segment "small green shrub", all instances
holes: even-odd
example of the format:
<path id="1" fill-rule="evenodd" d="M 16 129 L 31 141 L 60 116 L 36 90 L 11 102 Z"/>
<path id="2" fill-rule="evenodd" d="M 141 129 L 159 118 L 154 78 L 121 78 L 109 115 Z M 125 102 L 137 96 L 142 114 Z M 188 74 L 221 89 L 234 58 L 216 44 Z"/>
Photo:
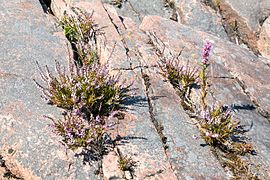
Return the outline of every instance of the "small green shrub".
<path id="1" fill-rule="evenodd" d="M 179 61 L 173 58 L 172 60 L 166 60 L 164 59 L 159 62 L 158 65 L 161 71 L 161 74 L 170 81 L 170 82 L 175 88 L 179 90 L 179 94 L 181 98 L 185 104 L 191 106 L 192 104 L 191 100 L 190 99 L 190 93 L 192 86 L 198 82 L 198 69 L 195 67 L 190 67 L 188 62 L 186 66 L 182 65 L 181 65 Z"/>
<path id="2" fill-rule="evenodd" d="M 81 41 L 88 42 L 94 38 L 95 38 L 98 32 L 98 27 L 93 20 L 92 15 L 94 14 L 90 14 L 78 8 L 73 8 L 73 14 L 65 14 L 59 21 L 59 25 L 63 28 L 64 32 L 65 35 L 70 42 L 75 42 Z"/>
<path id="3" fill-rule="evenodd" d="M 78 114 L 74 113 L 69 113 L 65 115 L 64 114 L 64 119 L 58 120 L 57 121 L 53 119 L 53 128 L 55 133 L 59 135 L 63 138 L 62 140 L 67 147 L 73 150 L 74 150 L 80 147 L 86 147 L 90 145 L 93 147 L 95 147 L 102 141 L 104 133 L 106 132 L 106 128 L 107 128 L 105 119 L 101 119 L 98 115 L 95 119 L 92 115 L 89 121 L 87 121 Z"/>
<path id="4" fill-rule="evenodd" d="M 83 66 L 88 65 L 95 62 L 98 62 L 98 49 L 96 44 L 97 42 L 97 38 L 98 36 L 103 34 L 102 30 L 98 26 L 94 21 L 92 17 L 93 15 L 86 12 L 82 10 L 74 7 L 72 13 L 68 14 L 65 14 L 61 20 L 60 19 L 59 24 L 63 29 L 64 33 L 68 40 L 71 42 L 73 50 L 75 55 L 74 55 L 76 62 L 79 66 Z"/>
<path id="5" fill-rule="evenodd" d="M 136 166 L 136 162 L 131 159 L 133 158 L 126 156 L 120 156 L 118 160 L 118 168 L 122 171 L 131 171 L 131 172 L 133 171 L 135 166 Z"/>
<path id="6" fill-rule="evenodd" d="M 238 134 L 238 132 L 239 122 L 233 121 L 231 111 L 228 107 L 225 111 L 223 107 L 214 107 L 214 106 L 210 108 L 205 109 L 207 110 L 203 112 L 202 113 L 202 119 L 200 122 L 200 127 L 204 138 L 207 144 L 214 146 L 218 146 L 222 148 L 223 149 L 224 147 L 228 148 L 228 142 L 231 141 L 231 137 L 237 134 Z"/>
<path id="7" fill-rule="evenodd" d="M 128 86 L 120 85 L 119 79 L 119 75 L 113 76 L 109 76 L 107 67 L 97 64 L 92 64 L 91 66 L 78 68 L 73 64 L 70 69 L 68 75 L 58 62 L 56 62 L 56 70 L 58 77 L 54 76 L 46 66 L 46 74 L 39 66 L 40 74 L 43 80 L 47 87 L 43 86 L 35 81 L 37 85 L 41 88 L 42 92 L 42 97 L 48 102 L 62 108 L 69 110 L 78 109 L 88 116 L 88 115 L 92 114 L 96 117 L 97 115 L 104 116 L 109 115 L 110 112 L 116 109 L 120 108 L 120 103 L 127 95 Z"/>

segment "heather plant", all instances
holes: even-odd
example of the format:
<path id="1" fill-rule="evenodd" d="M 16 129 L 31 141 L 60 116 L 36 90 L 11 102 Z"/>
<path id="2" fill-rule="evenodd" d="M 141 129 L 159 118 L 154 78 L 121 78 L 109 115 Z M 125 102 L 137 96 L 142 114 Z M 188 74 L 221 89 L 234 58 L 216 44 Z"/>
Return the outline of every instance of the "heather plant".
<path id="1" fill-rule="evenodd" d="M 178 59 L 173 58 L 172 60 L 163 59 L 162 58 L 158 64 L 158 65 L 161 71 L 161 74 L 170 81 L 170 82 L 175 88 L 179 90 L 179 94 L 180 96 L 182 101 L 182 105 L 185 107 L 190 107 L 192 106 L 192 102 L 190 98 L 190 94 L 192 86 L 197 83 L 198 79 L 198 69 L 195 67 L 190 67 L 188 62 L 186 66 L 182 65 Z"/>
<path id="2" fill-rule="evenodd" d="M 54 132 L 62 137 L 62 140 L 67 147 L 73 150 L 75 150 L 80 147 L 86 147 L 90 146 L 92 147 L 96 147 L 100 144 L 102 144 L 101 141 L 103 141 L 103 136 L 107 129 L 107 123 L 105 119 L 103 117 L 97 116 L 96 117 L 92 116 L 89 119 L 89 121 L 86 121 L 80 114 L 74 113 L 68 113 L 64 115 L 64 119 L 57 120 L 51 119 L 53 120 L 53 124 L 52 126 L 54 130 Z"/>
<path id="3" fill-rule="evenodd" d="M 207 91 L 208 87 L 207 74 L 207 69 L 209 65 L 209 58 L 210 52 L 212 48 L 212 44 L 210 42 L 206 42 L 203 48 L 202 56 L 201 69 L 200 73 L 199 74 L 201 85 L 200 83 L 201 89 L 200 87 L 201 91 L 200 99 L 201 107 L 202 111 L 205 111 L 207 106 L 206 101 Z"/>
<path id="4" fill-rule="evenodd" d="M 235 121 L 232 117 L 232 109 L 227 107 L 220 106 L 216 106 L 212 105 L 211 107 L 207 105 L 206 98 L 208 91 L 208 79 L 207 72 L 209 64 L 209 58 L 212 47 L 211 43 L 207 41 L 203 47 L 201 67 L 201 71 L 199 72 L 200 82 L 200 90 L 201 88 L 200 99 L 201 111 L 200 117 L 202 117 L 202 121 L 200 121 L 200 128 L 202 132 L 204 138 L 207 144 L 217 147 L 224 151 L 235 152 L 240 154 L 244 154 L 253 150 L 252 146 L 243 141 L 237 141 L 233 140 L 236 136 L 240 136 L 241 132 L 241 127 L 238 122 Z"/>
<path id="5" fill-rule="evenodd" d="M 120 158 L 119 156 L 118 165 L 119 169 L 123 171 L 132 171 L 134 167 L 135 165 L 136 167 L 136 162 L 131 159 L 133 158 L 126 156 L 121 156 Z"/>
<path id="6" fill-rule="evenodd" d="M 202 133 L 202 137 L 205 139 L 206 143 L 212 146 L 217 147 L 226 152 L 235 152 L 238 154 L 243 154 L 248 153 L 253 151 L 253 149 L 251 145 L 246 143 L 245 141 L 238 141 L 236 137 L 237 135 L 238 137 L 242 135 L 239 135 L 244 131 L 241 131 L 241 127 L 238 121 L 235 121 L 232 116 L 232 109 L 228 107 L 212 106 L 211 107 L 207 107 L 207 109 L 206 110 L 202 112 L 202 114 L 199 125 L 200 129 Z"/>
<path id="7" fill-rule="evenodd" d="M 115 109 L 120 108 L 120 103 L 127 95 L 128 86 L 122 85 L 119 81 L 119 75 L 109 76 L 107 66 L 103 66 L 96 63 L 85 67 L 77 68 L 73 62 L 69 69 L 69 75 L 61 65 L 56 61 L 56 72 L 58 76 L 54 76 L 46 65 L 46 72 L 43 71 L 41 67 L 39 67 L 40 74 L 43 80 L 47 87 L 43 86 L 37 82 L 36 83 L 42 92 L 42 97 L 49 103 L 68 110 L 76 109 L 82 112 L 87 118 L 91 113 L 95 117 L 99 115 L 104 116 L 109 115 L 109 113 Z"/>
<path id="8" fill-rule="evenodd" d="M 125 156 L 121 153 L 119 149 L 118 148 L 116 149 L 118 154 L 119 158 L 117 162 L 118 162 L 118 168 L 122 171 L 130 171 L 131 173 L 133 172 L 135 167 L 137 163 L 136 161 L 135 161 L 130 157 L 126 155 Z"/>
<path id="9" fill-rule="evenodd" d="M 99 56 L 97 50 L 97 48 L 93 48 L 93 45 L 91 45 L 88 43 L 81 42 L 77 42 L 76 47 L 76 53 L 78 57 L 78 65 L 81 66 L 86 66 L 84 67 L 91 65 L 91 64 L 99 62 Z"/>
<path id="10" fill-rule="evenodd" d="M 61 20 L 59 22 L 60 26 L 63 28 L 64 32 L 65 35 L 70 42 L 75 43 L 79 41 L 89 42 L 91 40 L 96 37 L 97 33 L 99 32 L 98 29 L 97 25 L 93 20 L 92 15 L 94 14 L 90 14 L 78 8 L 73 8 L 72 10 L 73 14 L 65 14 Z"/>
<path id="11" fill-rule="evenodd" d="M 80 66 L 88 65 L 94 62 L 98 61 L 98 48 L 96 47 L 97 37 L 98 36 L 102 34 L 101 28 L 99 28 L 92 18 L 93 14 L 90 14 L 78 8 L 73 8 L 71 13 L 69 14 L 65 14 L 61 20 L 60 19 L 59 24 L 63 29 L 64 33 L 67 38 L 71 43 L 76 57 L 76 63 Z"/>

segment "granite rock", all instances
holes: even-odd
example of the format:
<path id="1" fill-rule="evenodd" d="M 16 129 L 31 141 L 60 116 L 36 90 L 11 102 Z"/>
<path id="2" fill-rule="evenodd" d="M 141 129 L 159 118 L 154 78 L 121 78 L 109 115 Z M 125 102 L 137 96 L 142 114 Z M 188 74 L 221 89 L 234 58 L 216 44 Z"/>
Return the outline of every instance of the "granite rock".
<path id="1" fill-rule="evenodd" d="M 261 29 L 260 36 L 258 43 L 258 47 L 262 55 L 263 56 L 269 59 L 270 59 L 270 18 L 267 18 L 264 22 Z"/>

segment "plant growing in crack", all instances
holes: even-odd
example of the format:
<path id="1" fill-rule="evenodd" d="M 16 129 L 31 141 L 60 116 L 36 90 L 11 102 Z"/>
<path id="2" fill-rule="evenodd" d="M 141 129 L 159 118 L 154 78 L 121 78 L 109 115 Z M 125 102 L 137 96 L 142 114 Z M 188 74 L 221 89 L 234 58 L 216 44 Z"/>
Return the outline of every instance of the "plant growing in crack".
<path id="1" fill-rule="evenodd" d="M 66 13 L 59 21 L 59 25 L 63 28 L 64 34 L 71 44 L 76 57 L 75 59 L 80 66 L 87 65 L 97 61 L 98 59 L 98 49 L 96 45 L 97 43 L 97 36 L 103 35 L 102 28 L 97 27 L 99 26 L 94 22 L 93 17 L 92 18 L 93 14 L 94 13 L 90 14 L 78 8 L 72 8 L 72 12 L 69 14 Z"/>
<path id="2" fill-rule="evenodd" d="M 182 104 L 185 110 L 188 110 L 195 113 L 189 114 L 196 118 L 196 123 L 206 144 L 210 145 L 221 161 L 222 164 L 230 169 L 235 177 L 256 177 L 256 174 L 254 174 L 250 171 L 249 164 L 243 162 L 239 155 L 244 155 L 248 153 L 253 154 L 255 153 L 253 146 L 247 142 L 247 137 L 243 134 L 246 132 L 241 125 L 239 121 L 234 120 L 232 108 L 224 106 L 208 105 L 206 98 L 208 94 L 209 85 L 208 74 L 208 68 L 210 64 L 209 58 L 212 47 L 212 45 L 209 41 L 204 44 L 202 55 L 202 60 L 200 64 L 200 70 L 193 66 L 192 68 L 183 66 L 173 58 L 171 61 L 167 59 L 164 54 L 164 49 L 162 53 L 157 49 L 158 55 L 162 55 L 158 64 L 161 70 L 161 74 L 170 81 L 173 86 L 181 92 L 179 94 L 182 102 L 191 102 L 189 108 L 184 107 L 189 103 Z M 200 89 L 199 103 L 192 105 L 197 102 L 196 100 L 192 101 L 189 96 L 190 92 L 196 82 L 198 84 Z M 238 168 L 239 172 L 233 170 Z M 187 71 L 183 70 L 187 69 Z"/>
<path id="3" fill-rule="evenodd" d="M 212 105 L 214 106 L 208 107 L 203 113 L 201 121 L 200 119 L 199 127 L 202 133 L 202 137 L 205 139 L 206 143 L 214 147 L 218 147 L 220 149 L 225 152 L 232 152 L 238 154 L 243 155 L 247 153 L 251 153 L 254 151 L 252 145 L 247 143 L 243 140 L 246 138 L 240 135 L 244 133 L 243 132 L 239 122 L 234 120 L 232 114 L 232 109 L 229 107 L 221 107 Z"/>
<path id="4" fill-rule="evenodd" d="M 202 111 L 205 111 L 207 106 L 206 102 L 207 90 L 208 86 L 207 75 L 207 69 L 209 65 L 209 58 L 210 52 L 212 48 L 212 44 L 211 43 L 207 41 L 204 46 L 203 48 L 202 57 L 201 70 L 199 74 L 201 84 L 201 89 L 200 102 Z"/>
<path id="5" fill-rule="evenodd" d="M 102 152 L 97 151 L 104 148 L 97 148 L 95 147 L 100 147 L 100 145 L 103 141 L 104 135 L 110 127 L 110 119 L 104 117 L 96 116 L 98 117 L 91 116 L 88 121 L 84 119 L 81 115 L 75 112 L 69 112 L 64 115 L 64 119 L 54 120 L 56 119 L 50 118 L 53 122 L 52 126 L 54 130 L 54 132 L 62 137 L 62 140 L 65 146 L 66 144 L 67 148 L 69 148 L 73 150 L 75 150 L 78 148 L 91 146 L 91 149 L 95 149 L 96 153 L 94 154 L 102 154 Z"/>
<path id="6" fill-rule="evenodd" d="M 191 110 L 193 105 L 193 103 L 190 97 L 191 89 L 198 81 L 198 69 L 195 67 L 191 67 L 187 62 L 186 66 L 182 65 L 178 59 L 173 58 L 169 60 L 165 58 L 161 59 L 158 63 L 158 65 L 161 71 L 161 74 L 170 81 L 170 82 L 175 88 L 179 90 L 179 95 L 182 101 L 181 103 L 185 109 L 187 109 Z"/>
<path id="7" fill-rule="evenodd" d="M 124 0 L 111 0 L 111 4 L 119 8 L 123 7 L 122 6 L 123 1 L 126 1 Z"/>
<path id="8" fill-rule="evenodd" d="M 110 76 L 108 73 L 108 67 L 100 65 L 95 63 L 87 67 L 83 67 L 79 68 L 75 66 L 75 64 L 71 62 L 71 65 L 69 69 L 69 75 L 65 70 L 57 61 L 56 64 L 56 70 L 58 77 L 54 76 L 46 65 L 45 71 L 39 66 L 40 75 L 43 81 L 48 87 L 42 85 L 36 81 L 35 81 L 38 86 L 42 92 L 42 97 L 49 103 L 65 109 L 70 110 L 76 109 L 78 111 L 82 112 L 85 116 L 89 117 L 91 114 L 95 117 L 99 115 L 102 116 L 108 116 L 110 112 L 115 109 L 119 109 L 121 101 L 123 101 L 127 95 L 128 87 L 122 82 L 121 84 L 119 81 L 120 75 Z"/>
<path id="9" fill-rule="evenodd" d="M 83 155 L 85 159 L 100 161 L 108 149 L 108 145 L 113 143 L 108 132 L 115 123 L 114 122 L 117 114 L 122 107 L 121 103 L 127 98 L 130 85 L 126 85 L 124 81 L 120 81 L 120 74 L 109 75 L 108 66 L 99 64 L 99 55 L 96 47 L 97 35 L 100 35 L 97 27 L 92 18 L 92 14 L 89 14 L 74 7 L 72 15 L 65 15 L 60 23 L 67 38 L 72 45 L 74 51 L 79 57 L 73 60 L 69 59 L 69 66 L 67 70 L 56 61 L 55 72 L 51 72 L 47 66 L 43 69 L 37 64 L 42 82 L 40 83 L 34 80 L 36 84 L 42 93 L 42 97 L 48 103 L 65 109 L 64 118 L 58 120 L 48 117 L 53 122 L 52 127 L 54 132 L 62 138 L 62 142 L 66 147 L 74 151 L 80 149 L 82 152 L 76 155 Z"/>
<path id="10" fill-rule="evenodd" d="M 76 67 L 74 61 L 68 73 L 56 61 L 56 72 L 58 76 L 53 75 L 46 65 L 46 72 L 39 66 L 40 74 L 46 87 L 35 81 L 37 85 L 41 89 L 42 97 L 49 103 L 65 109 L 64 118 L 57 120 L 50 118 L 53 122 L 52 126 L 53 132 L 62 137 L 63 144 L 69 149 L 74 150 L 81 148 L 88 150 L 91 154 L 93 160 L 98 160 L 106 152 L 107 146 L 106 140 L 109 136 L 108 132 L 114 124 L 113 118 L 119 109 L 121 109 L 121 103 L 127 96 L 128 86 L 124 85 L 119 82 L 119 75 L 113 76 L 109 76 L 107 67 L 96 64 L 86 67 Z"/>
<path id="11" fill-rule="evenodd" d="M 116 148 L 117 152 L 119 158 L 117 162 L 118 163 L 118 167 L 121 171 L 125 172 L 126 171 L 130 172 L 130 174 L 133 178 L 134 171 L 136 166 L 137 166 L 137 162 L 132 159 L 132 158 L 127 155 L 124 156 L 119 149 L 120 148 Z"/>
<path id="12" fill-rule="evenodd" d="M 59 24 L 63 29 L 65 35 L 70 42 L 75 43 L 79 41 L 89 42 L 95 38 L 98 32 L 98 27 L 97 25 L 92 18 L 93 14 L 94 13 L 90 14 L 78 8 L 72 8 L 72 14 L 69 14 L 65 13 L 63 17 L 59 20 Z"/>
<path id="13" fill-rule="evenodd" d="M 240 154 L 250 153 L 254 151 L 252 146 L 244 141 L 239 141 L 239 139 L 245 139 L 240 135 L 244 133 L 241 130 L 240 122 L 234 121 L 232 114 L 232 108 L 228 107 L 214 105 L 210 106 L 207 103 L 206 98 L 208 91 L 208 80 L 207 71 L 210 64 L 209 62 L 209 58 L 212 47 L 212 45 L 208 40 L 204 45 L 202 54 L 201 71 L 199 72 L 201 93 L 200 94 L 200 105 L 201 109 L 200 114 L 198 117 L 199 121 L 199 127 L 205 140 L 207 144 L 218 148 L 225 152 L 231 152 L 235 153 Z"/>

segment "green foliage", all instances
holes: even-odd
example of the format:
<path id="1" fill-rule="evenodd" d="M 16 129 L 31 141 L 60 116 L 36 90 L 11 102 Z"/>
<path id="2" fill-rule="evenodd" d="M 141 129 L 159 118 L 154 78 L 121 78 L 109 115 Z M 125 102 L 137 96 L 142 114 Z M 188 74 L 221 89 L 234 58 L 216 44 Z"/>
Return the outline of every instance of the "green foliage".
<path id="1" fill-rule="evenodd" d="M 80 41 L 89 42 L 89 40 L 95 36 L 98 31 L 97 30 L 97 26 L 94 22 L 91 14 L 85 12 L 80 9 L 76 8 L 73 8 L 73 14 L 65 14 L 61 20 L 59 22 L 60 26 L 63 28 L 64 32 L 65 35 L 70 42 L 76 42 Z"/>
<path id="2" fill-rule="evenodd" d="M 242 179 L 255 180 L 259 180 L 259 179 L 256 173 L 253 173 L 251 169 L 251 163 L 241 159 L 238 155 L 231 153 L 230 154 L 226 153 L 219 152 L 217 155 L 222 166 L 227 168 L 231 170 L 232 174 L 231 180 L 232 179 Z M 258 168 L 258 167 L 259 166 L 255 167 Z"/>
<path id="3" fill-rule="evenodd" d="M 112 4 L 119 8 L 123 7 L 122 6 L 122 4 L 123 0 L 112 0 Z"/>
<path id="4" fill-rule="evenodd" d="M 225 109 L 224 107 L 216 107 L 214 106 L 210 108 L 209 107 L 205 110 L 207 111 L 202 112 L 202 119 L 200 120 L 200 124 L 199 126 L 202 133 L 202 137 L 205 139 L 206 143 L 212 146 L 217 147 L 223 151 L 243 155 L 247 153 L 251 153 L 254 150 L 252 146 L 244 141 L 245 140 L 237 140 L 240 138 L 243 131 L 241 131 L 241 127 L 238 122 L 234 121 L 232 118 L 231 109 L 229 108 Z"/>
<path id="5" fill-rule="evenodd" d="M 91 66 L 78 68 L 73 65 L 70 69 L 70 73 L 69 75 L 63 70 L 58 62 L 56 62 L 56 70 L 58 77 L 53 76 L 47 67 L 46 69 L 46 73 L 39 67 L 41 76 L 43 80 L 49 87 L 45 87 L 36 82 L 41 89 L 43 94 L 42 97 L 50 103 L 68 110 L 76 109 L 80 110 L 87 115 L 92 114 L 95 116 L 100 115 L 100 116 L 109 115 L 110 112 L 120 107 L 120 103 L 126 96 L 128 86 L 120 85 L 119 80 L 119 75 L 113 76 L 109 76 L 107 68 L 108 67 L 97 64 L 92 64 Z"/>
<path id="6" fill-rule="evenodd" d="M 207 74 L 206 76 L 207 65 L 202 65 L 202 69 L 199 73 L 200 82 L 202 83 L 200 83 L 201 89 L 200 100 L 202 112 L 203 111 L 207 108 L 206 98 L 208 89 Z"/>
<path id="7" fill-rule="evenodd" d="M 80 147 L 87 147 L 91 144 L 91 147 L 98 147 L 98 145 L 101 144 L 102 139 L 103 141 L 103 136 L 106 131 L 106 122 L 105 120 L 98 117 L 95 118 L 92 116 L 89 121 L 85 121 L 80 115 L 76 115 L 75 113 L 69 113 L 64 116 L 64 119 L 55 121 L 55 120 L 51 118 L 53 121 L 53 126 L 55 133 L 59 135 L 63 138 L 62 140 L 65 145 L 69 148 L 73 150 L 75 150 Z"/>
<path id="8" fill-rule="evenodd" d="M 120 156 L 118 160 L 118 168 L 122 171 L 133 171 L 133 169 L 136 165 L 136 162 L 131 159 L 133 158 L 126 156 Z"/>
<path id="9" fill-rule="evenodd" d="M 102 33 L 101 29 L 98 26 L 94 21 L 92 17 L 93 14 L 90 14 L 85 12 L 80 9 L 76 8 L 71 9 L 73 10 L 71 14 L 65 14 L 61 20 L 59 22 L 60 25 L 63 29 L 64 33 L 67 38 L 71 43 L 75 54 L 77 59 L 75 59 L 77 62 L 79 66 L 86 66 L 98 61 L 99 60 L 97 51 L 98 51 L 96 46 L 97 36 L 101 35 Z"/>
<path id="10" fill-rule="evenodd" d="M 214 146 L 219 145 L 224 143 L 233 135 L 237 133 L 236 129 L 238 125 L 238 123 L 233 121 L 231 117 L 231 115 L 229 111 L 224 112 L 223 108 L 219 107 L 213 107 L 211 110 L 207 109 L 204 115 L 203 121 L 201 123 L 201 128 L 203 128 L 204 134 L 203 132 L 203 136 L 207 143 Z"/>
<path id="11" fill-rule="evenodd" d="M 170 81 L 170 82 L 175 88 L 179 90 L 179 94 L 185 105 L 191 106 L 192 104 L 190 98 L 190 91 L 193 85 L 197 83 L 198 79 L 198 71 L 196 67 L 190 67 L 188 62 L 186 66 L 180 64 L 178 60 L 174 59 L 170 60 L 161 60 L 158 64 L 159 67 L 161 71 L 161 74 Z"/>
<path id="12" fill-rule="evenodd" d="M 214 4 L 216 7 L 220 7 L 221 3 L 221 0 L 214 0 Z"/>

